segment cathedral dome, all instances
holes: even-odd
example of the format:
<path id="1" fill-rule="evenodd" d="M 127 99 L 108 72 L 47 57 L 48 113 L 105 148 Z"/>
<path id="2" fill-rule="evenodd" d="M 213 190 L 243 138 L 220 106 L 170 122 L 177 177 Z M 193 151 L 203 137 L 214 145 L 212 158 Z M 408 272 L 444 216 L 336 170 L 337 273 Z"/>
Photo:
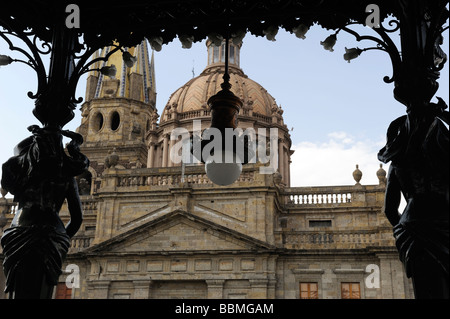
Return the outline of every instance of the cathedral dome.
<path id="1" fill-rule="evenodd" d="M 179 114 L 178 118 L 191 118 L 191 116 L 183 116 L 183 114 L 197 114 L 197 116 L 209 116 L 209 111 L 207 105 L 207 100 L 221 90 L 222 78 L 225 70 L 224 59 L 221 52 L 224 52 L 224 44 L 220 47 L 215 46 L 211 43 L 207 41 L 208 53 L 208 65 L 200 75 L 192 79 L 178 89 L 172 94 L 161 115 L 161 123 L 174 119 L 171 113 L 175 112 Z M 274 98 L 259 84 L 248 77 L 239 66 L 239 53 L 240 47 L 230 43 L 230 51 L 229 68 L 231 91 L 243 101 L 243 107 L 238 114 L 263 118 L 272 116 L 274 111 L 281 113 Z"/>
<path id="2" fill-rule="evenodd" d="M 180 162 L 173 162 L 171 158 L 177 139 L 172 138 L 176 129 L 181 128 L 193 133 L 197 129 L 203 130 L 211 126 L 211 112 L 208 105 L 208 100 L 222 90 L 223 76 L 225 72 L 225 42 L 218 46 L 207 40 L 208 59 L 206 67 L 200 75 L 192 79 L 173 93 L 161 114 L 159 124 L 155 122 L 159 115 L 156 114 L 146 137 L 146 141 L 149 146 L 147 167 L 166 167 L 181 166 Z M 275 99 L 258 83 L 248 78 L 239 65 L 239 56 L 240 46 L 230 41 L 229 46 L 229 64 L 228 73 L 230 77 L 231 90 L 242 102 L 242 106 L 239 112 L 237 127 L 242 130 L 252 129 L 255 134 L 251 137 L 261 151 L 272 157 L 276 157 L 278 161 L 271 161 L 261 164 L 268 165 L 275 164 L 285 186 L 290 185 L 290 176 L 289 169 L 292 143 L 288 129 L 283 120 L 283 110 L 276 103 Z M 201 120 L 195 125 L 201 125 L 194 128 L 194 120 Z"/>

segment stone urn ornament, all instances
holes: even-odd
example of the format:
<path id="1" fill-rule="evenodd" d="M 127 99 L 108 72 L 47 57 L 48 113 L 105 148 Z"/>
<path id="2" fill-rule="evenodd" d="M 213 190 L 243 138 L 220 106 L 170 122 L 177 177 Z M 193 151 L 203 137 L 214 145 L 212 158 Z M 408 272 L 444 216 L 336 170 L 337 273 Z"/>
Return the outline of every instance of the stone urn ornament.
<path id="1" fill-rule="evenodd" d="M 357 163 L 355 171 L 353 173 L 353 177 L 356 182 L 356 185 L 360 185 L 360 181 L 362 177 L 363 174 L 362 173 L 360 169 L 359 171 L 359 166 Z"/>
<path id="2" fill-rule="evenodd" d="M 118 164 L 119 158 L 119 157 L 116 152 L 116 148 L 115 147 L 112 151 L 111 150 L 105 160 L 105 166 L 108 168 L 116 168 L 114 167 Z"/>
<path id="3" fill-rule="evenodd" d="M 381 184 L 385 184 L 386 182 L 386 172 L 383 168 L 382 166 L 384 165 L 380 164 L 380 167 L 376 174 L 379 180 L 380 185 Z"/>

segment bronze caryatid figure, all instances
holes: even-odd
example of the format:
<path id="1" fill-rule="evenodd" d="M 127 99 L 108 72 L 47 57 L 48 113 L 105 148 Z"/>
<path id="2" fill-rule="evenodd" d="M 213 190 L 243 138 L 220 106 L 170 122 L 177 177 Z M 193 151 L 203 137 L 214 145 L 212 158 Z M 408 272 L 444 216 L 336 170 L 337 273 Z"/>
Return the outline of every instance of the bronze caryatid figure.
<path id="1" fill-rule="evenodd" d="M 82 220 L 82 211 L 75 176 L 80 175 L 88 168 L 89 160 L 80 152 L 79 147 L 83 140 L 80 134 L 73 132 L 50 127 L 40 128 L 36 125 L 28 127 L 33 135 L 20 142 L 15 149 L 15 156 L 11 157 L 3 166 L 2 187 L 14 195 L 14 201 L 18 203 L 18 210 L 10 227 L 4 233 L 1 239 L 4 257 L 3 268 L 6 275 L 6 286 L 5 291 L 9 294 L 9 298 L 19 299 L 28 298 L 51 298 L 53 290 L 61 273 L 62 264 L 70 246 L 70 239 L 80 228 Z M 65 200 L 67 200 L 71 220 L 68 224 L 64 225 L 58 214 Z M 64 135 L 72 140 L 67 145 L 68 155 L 64 150 L 62 142 Z"/>
<path id="2" fill-rule="evenodd" d="M 386 185 L 385 213 L 393 227 L 394 235 L 400 259 L 404 264 L 407 276 L 412 279 L 416 299 L 443 299 L 449 298 L 449 147 L 449 130 L 443 123 L 449 124 L 449 112 L 444 110 L 448 107 L 440 98 L 438 103 L 429 103 L 425 109 L 409 108 L 406 115 L 399 118 L 392 122 L 387 133 L 387 145 L 379 151 L 378 157 L 383 163 L 391 162 Z M 398 210 L 401 198 L 402 193 L 407 203 L 404 211 L 400 214 Z"/>

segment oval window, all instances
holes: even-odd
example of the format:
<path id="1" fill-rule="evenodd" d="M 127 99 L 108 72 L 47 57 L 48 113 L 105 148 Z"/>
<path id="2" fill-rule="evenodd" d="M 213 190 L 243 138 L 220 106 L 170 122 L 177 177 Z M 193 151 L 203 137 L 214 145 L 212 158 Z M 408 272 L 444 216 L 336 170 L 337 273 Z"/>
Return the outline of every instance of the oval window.
<path id="1" fill-rule="evenodd" d="M 93 124 L 95 130 L 98 131 L 102 129 L 104 121 L 103 116 L 101 113 L 97 113 L 94 117 Z"/>
<path id="2" fill-rule="evenodd" d="M 111 128 L 113 131 L 117 130 L 120 124 L 120 117 L 119 113 L 115 111 L 115 112 L 112 113 L 111 118 Z"/>

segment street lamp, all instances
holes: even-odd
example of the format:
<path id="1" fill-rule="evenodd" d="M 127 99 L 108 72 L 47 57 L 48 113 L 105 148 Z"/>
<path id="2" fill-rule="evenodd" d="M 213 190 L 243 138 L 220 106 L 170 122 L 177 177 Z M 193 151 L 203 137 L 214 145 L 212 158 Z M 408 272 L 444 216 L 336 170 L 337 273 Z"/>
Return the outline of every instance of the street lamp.
<path id="1" fill-rule="evenodd" d="M 231 86 L 228 81 L 227 76 L 227 70 L 223 78 L 226 79 L 222 85 L 222 90 L 210 98 L 207 103 L 211 110 L 211 129 L 218 129 L 218 135 L 221 139 L 221 149 L 214 148 L 206 155 L 205 162 L 205 171 L 209 179 L 214 183 L 218 185 L 230 185 L 238 179 L 242 171 L 242 154 L 237 154 L 236 145 L 236 141 L 227 141 L 227 131 L 236 129 L 237 116 L 242 105 L 242 101 L 229 90 Z"/>
<path id="2" fill-rule="evenodd" d="M 233 133 L 237 126 L 237 116 L 243 104 L 241 100 L 230 91 L 231 85 L 229 82 L 230 77 L 228 71 L 228 60 L 229 40 L 227 37 L 225 47 L 225 72 L 223 78 L 224 82 L 221 85 L 222 90 L 208 99 L 207 103 L 211 111 L 211 127 L 204 131 L 200 140 L 194 141 L 192 149 L 194 156 L 199 160 L 205 164 L 205 171 L 209 179 L 215 184 L 223 186 L 229 185 L 235 182 L 239 177 L 242 171 L 242 165 L 248 163 L 249 159 L 253 157 L 253 151 L 250 146 L 250 142 L 247 135 L 237 135 Z"/>
<path id="3" fill-rule="evenodd" d="M 13 62 L 13 59 L 10 57 L 6 55 L 0 55 L 0 66 L 4 66 L 9 64 Z"/>

